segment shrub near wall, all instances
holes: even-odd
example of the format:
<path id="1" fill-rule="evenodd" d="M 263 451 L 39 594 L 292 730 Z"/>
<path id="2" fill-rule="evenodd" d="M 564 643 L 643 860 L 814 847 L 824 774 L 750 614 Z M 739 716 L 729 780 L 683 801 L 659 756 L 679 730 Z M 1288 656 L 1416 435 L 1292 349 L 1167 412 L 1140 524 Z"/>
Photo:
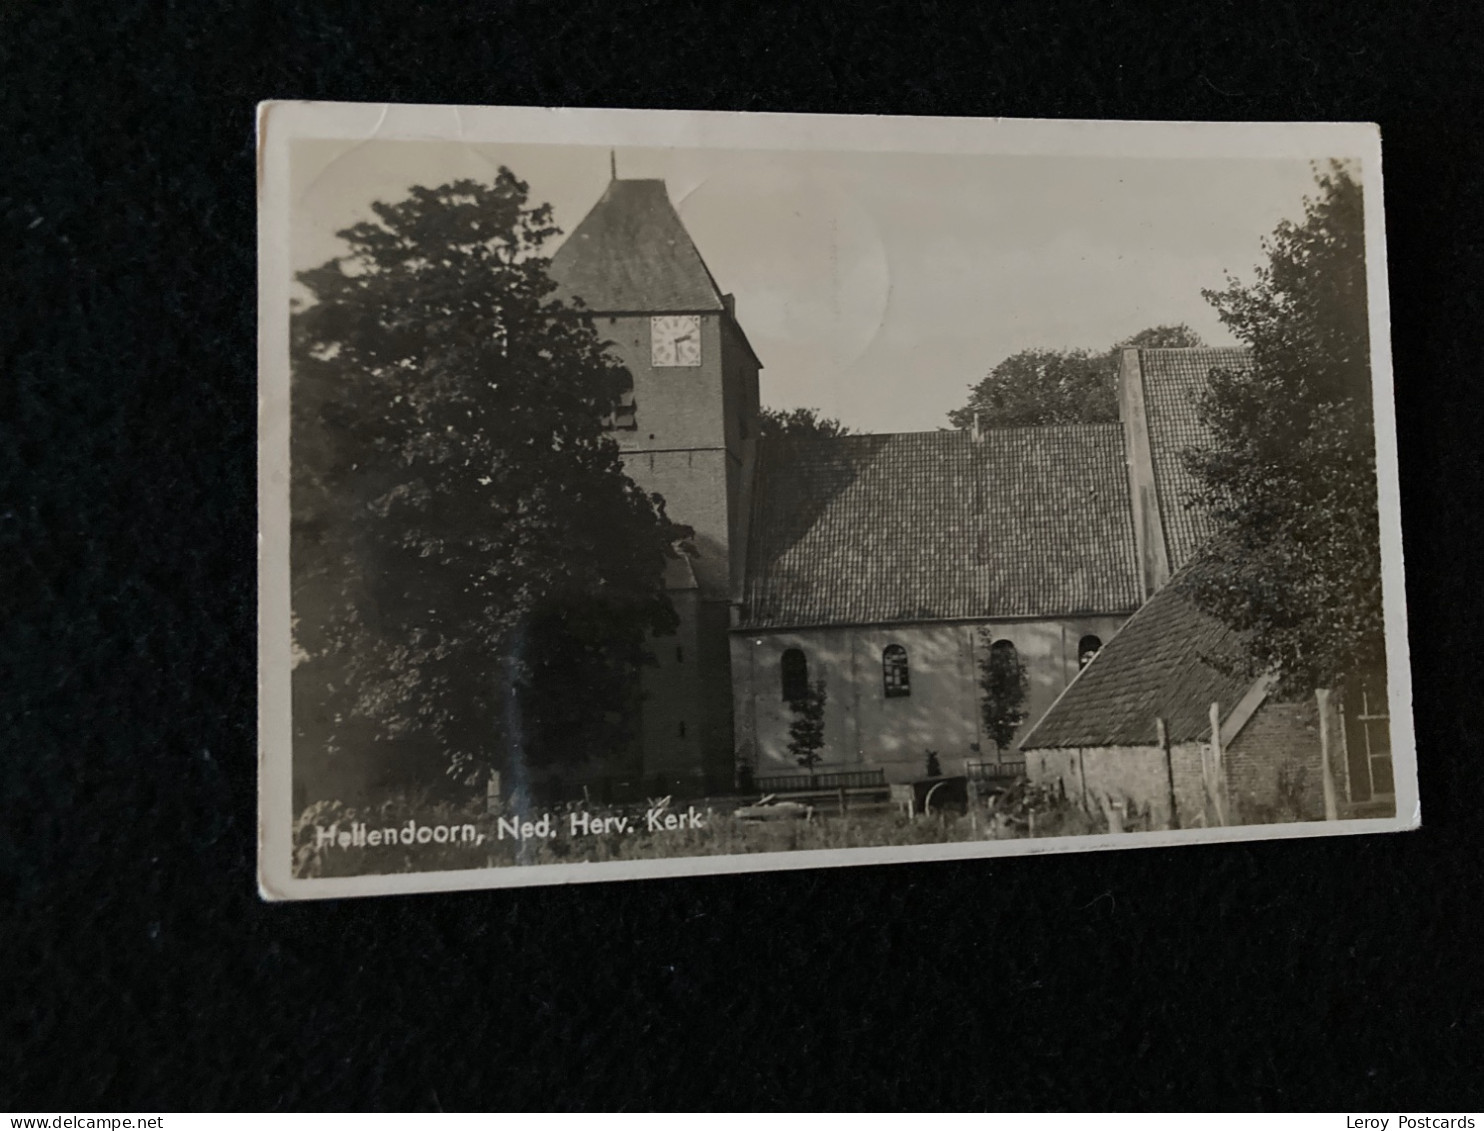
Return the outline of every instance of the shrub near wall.
<path id="1" fill-rule="evenodd" d="M 1230 744 L 1225 753 L 1229 794 L 1239 823 L 1267 823 L 1320 820 L 1324 817 L 1322 770 L 1317 704 L 1312 700 L 1291 703 L 1265 703 Z"/>

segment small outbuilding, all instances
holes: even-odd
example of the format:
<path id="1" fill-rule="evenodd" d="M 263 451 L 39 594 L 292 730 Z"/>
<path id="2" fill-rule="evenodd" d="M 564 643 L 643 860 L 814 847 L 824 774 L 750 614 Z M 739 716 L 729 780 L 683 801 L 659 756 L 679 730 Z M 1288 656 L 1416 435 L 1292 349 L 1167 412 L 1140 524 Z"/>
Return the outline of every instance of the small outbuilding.
<path id="1" fill-rule="evenodd" d="M 1112 827 L 1161 829 L 1316 820 L 1338 815 L 1347 791 L 1343 727 L 1328 694 L 1311 694 L 1297 701 L 1280 701 L 1272 678 L 1245 676 L 1243 637 L 1197 607 L 1178 576 L 1140 608 L 1071 683 L 1021 743 L 1029 780 L 1053 788 L 1087 812 L 1107 814 Z"/>

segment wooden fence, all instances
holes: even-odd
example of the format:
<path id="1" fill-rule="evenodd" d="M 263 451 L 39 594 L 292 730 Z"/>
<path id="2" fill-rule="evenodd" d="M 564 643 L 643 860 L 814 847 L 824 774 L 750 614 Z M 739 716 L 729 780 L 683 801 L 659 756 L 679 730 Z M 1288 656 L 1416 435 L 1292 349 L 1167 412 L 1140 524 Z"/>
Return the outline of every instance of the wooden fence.
<path id="1" fill-rule="evenodd" d="M 1004 782 L 1024 777 L 1026 773 L 1026 762 L 1020 761 L 967 760 L 965 764 L 965 776 L 972 782 Z"/>
<path id="2" fill-rule="evenodd" d="M 873 769 L 802 774 L 776 775 L 759 775 L 754 780 L 754 790 L 763 793 L 807 792 L 846 789 L 885 788 L 885 770 Z"/>

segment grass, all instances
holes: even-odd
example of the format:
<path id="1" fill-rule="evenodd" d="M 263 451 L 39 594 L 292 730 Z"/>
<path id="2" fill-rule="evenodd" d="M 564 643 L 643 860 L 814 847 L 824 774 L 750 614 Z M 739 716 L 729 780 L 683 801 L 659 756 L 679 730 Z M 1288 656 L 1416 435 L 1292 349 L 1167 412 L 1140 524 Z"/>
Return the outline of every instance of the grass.
<path id="1" fill-rule="evenodd" d="M 504 826 L 479 803 L 427 802 L 404 794 L 357 810 L 335 801 L 315 803 L 302 812 L 295 826 L 294 869 L 296 877 L 352 876 L 535 865 L 891 846 L 1084 834 L 1106 830 L 1052 797 L 1024 792 L 993 804 L 978 803 L 967 812 L 908 817 L 893 808 L 865 807 L 844 813 L 816 811 L 809 820 L 747 821 L 731 815 L 735 800 L 717 799 L 693 803 L 701 826 L 648 831 L 645 806 L 559 807 L 528 812 L 523 819 L 534 822 L 549 813 L 552 836 L 512 837 L 509 815 Z M 406 830 L 411 822 L 414 828 L 448 829 L 449 841 L 366 844 L 370 830 Z M 571 835 L 571 814 L 627 819 L 633 830 Z M 686 813 L 684 802 L 671 806 L 670 813 Z M 361 843 L 340 843 L 352 836 Z"/>

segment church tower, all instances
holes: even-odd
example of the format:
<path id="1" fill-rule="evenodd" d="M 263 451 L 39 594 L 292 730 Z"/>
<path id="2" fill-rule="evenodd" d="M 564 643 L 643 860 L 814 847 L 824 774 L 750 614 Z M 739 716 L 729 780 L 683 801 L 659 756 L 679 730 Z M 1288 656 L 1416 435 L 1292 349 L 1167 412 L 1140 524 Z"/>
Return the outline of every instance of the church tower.
<path id="1" fill-rule="evenodd" d="M 632 393 L 608 424 L 622 451 L 626 473 L 644 489 L 662 495 L 670 518 L 693 528 L 696 557 L 673 563 L 665 581 L 681 621 L 676 635 L 650 639 L 657 665 L 644 670 L 642 769 L 645 788 L 684 794 L 716 791 L 732 786 L 734 762 L 729 648 L 730 602 L 740 576 L 746 533 L 744 490 L 751 473 L 759 407 L 758 376 L 761 366 L 736 318 L 733 298 L 720 290 L 672 205 L 663 180 L 614 178 L 601 198 L 553 256 L 550 271 L 564 298 L 581 298 L 599 331 L 633 376 Z"/>

